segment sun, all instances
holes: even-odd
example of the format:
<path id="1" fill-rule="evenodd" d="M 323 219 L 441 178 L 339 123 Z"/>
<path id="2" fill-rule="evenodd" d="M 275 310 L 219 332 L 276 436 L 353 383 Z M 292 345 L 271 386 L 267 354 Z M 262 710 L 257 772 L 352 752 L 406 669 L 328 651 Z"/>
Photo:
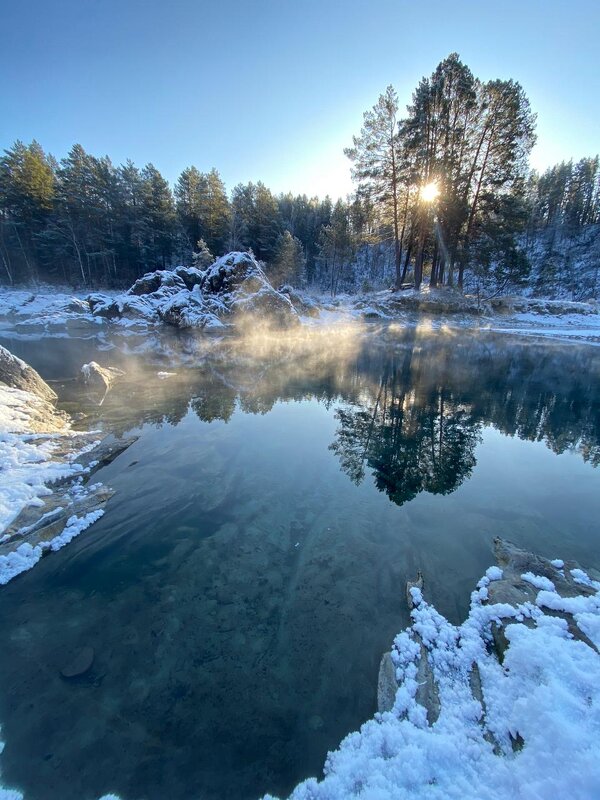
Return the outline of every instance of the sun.
<path id="1" fill-rule="evenodd" d="M 433 181 L 421 187 L 420 192 L 420 196 L 423 201 L 427 202 L 431 202 L 436 199 L 440 192 L 437 182 Z"/>

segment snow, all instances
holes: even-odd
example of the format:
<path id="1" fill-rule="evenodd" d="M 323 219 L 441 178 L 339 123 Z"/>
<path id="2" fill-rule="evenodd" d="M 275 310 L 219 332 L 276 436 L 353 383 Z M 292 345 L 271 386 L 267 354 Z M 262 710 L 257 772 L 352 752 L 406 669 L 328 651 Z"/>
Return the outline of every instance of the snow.
<path id="1" fill-rule="evenodd" d="M 563 598 L 556 592 L 543 588 L 535 603 L 485 605 L 489 582 L 501 579 L 501 570 L 491 567 L 472 596 L 469 616 L 461 626 L 453 626 L 423 599 L 420 589 L 411 589 L 414 606 L 411 628 L 396 637 L 392 656 L 400 686 L 393 709 L 370 720 L 359 731 L 349 735 L 327 759 L 322 782 L 312 778 L 298 785 L 289 800 L 345 800 L 356 796 L 368 800 L 480 800 L 483 796 L 503 800 L 564 797 L 592 800 L 600 796 L 600 655 L 585 643 L 571 637 L 566 620 L 544 613 L 544 607 L 574 613 L 576 622 L 595 643 L 600 632 L 600 595 Z M 421 650 L 418 639 L 422 641 L 438 687 L 441 710 L 437 721 L 429 725 L 425 708 L 417 702 L 417 664 Z M 490 647 L 492 621 L 503 619 L 509 645 L 501 665 Z M 478 666 L 484 701 L 483 706 L 471 690 L 470 676 L 473 663 Z M 547 585 L 542 576 L 528 575 L 530 584 Z"/>
<path id="2" fill-rule="evenodd" d="M 34 546 L 27 542 L 22 543 L 12 552 L 5 556 L 0 554 L 0 585 L 4 585 L 18 575 L 30 569 L 37 564 L 46 551 L 57 551 L 69 543 L 95 522 L 104 514 L 104 510 L 98 509 L 80 517 L 74 516 L 70 517 L 63 531 L 51 540 L 42 542 Z"/>
<path id="3" fill-rule="evenodd" d="M 528 572 L 521 575 L 521 578 L 536 588 L 542 590 L 555 591 L 555 586 L 551 580 L 543 576 L 539 576 L 535 575 L 530 572 Z"/>
<path id="4" fill-rule="evenodd" d="M 381 322 L 398 320 L 406 324 L 415 324 L 425 316 L 430 317 L 434 326 L 469 328 L 571 341 L 600 342 L 600 315 L 598 304 L 549 300 L 526 297 L 500 297 L 481 303 L 473 295 L 463 295 L 455 290 L 423 288 L 420 292 L 413 290 L 392 293 L 388 290 L 338 295 L 334 300 L 324 295 L 311 295 L 285 286 L 283 293 L 275 291 L 266 277 L 260 264 L 244 253 L 228 253 L 204 271 L 193 267 L 157 271 L 141 277 L 128 292 L 85 293 L 42 287 L 33 291 L 0 290 L 0 330 L 10 330 L 12 335 L 30 338 L 32 331 L 63 337 L 69 331 L 92 334 L 100 326 L 115 326 L 124 333 L 142 332 L 167 323 L 176 327 L 199 329 L 219 334 L 229 324 L 232 310 L 248 308 L 253 313 L 265 314 L 269 306 L 259 298 L 261 292 L 278 301 L 280 311 L 302 319 L 303 324 L 313 327 L 353 319 L 364 322 L 365 318 Z"/>
<path id="5" fill-rule="evenodd" d="M 576 583 L 580 583 L 582 585 L 600 590 L 600 582 L 592 581 L 586 573 L 583 570 L 575 568 L 570 570 L 571 575 Z"/>
<path id="6" fill-rule="evenodd" d="M 76 454 L 72 455 L 69 460 L 54 460 L 55 453 L 65 439 L 73 435 L 65 421 L 62 430 L 56 430 L 56 420 L 61 418 L 54 416 L 48 433 L 32 432 L 39 427 L 39 419 L 52 414 L 54 410 L 47 403 L 29 392 L 11 388 L 0 383 L 0 469 L 2 473 L 2 481 L 0 485 L 0 536 L 26 505 L 43 505 L 43 497 L 50 494 L 49 484 L 81 473 L 82 467 L 75 462 Z M 33 425 L 37 417 L 38 425 Z"/>
<path id="7" fill-rule="evenodd" d="M 26 506 L 44 506 L 44 498 L 52 493 L 51 485 L 58 481 L 70 480 L 72 484 L 66 491 L 65 500 L 80 498 L 89 490 L 81 485 L 82 476 L 91 470 L 77 463 L 77 458 L 94 447 L 98 442 L 89 440 L 83 447 L 76 439 L 67 420 L 58 414 L 52 405 L 29 392 L 12 388 L 0 383 L 0 469 L 2 480 L 0 487 L 0 543 L 8 538 L 2 534 Z M 0 556 L 0 586 L 37 563 L 46 550 L 57 551 L 99 518 L 103 512 L 98 510 L 80 517 L 71 516 L 62 532 L 50 541 L 34 545 L 24 541 L 11 552 Z M 63 510 L 58 507 L 39 516 L 48 520 Z M 31 530 L 31 526 L 18 531 L 22 538 Z"/>
<path id="8" fill-rule="evenodd" d="M 561 571 L 564 567 L 564 561 L 561 559 L 555 559 L 550 561 L 551 565 L 557 569 Z"/>

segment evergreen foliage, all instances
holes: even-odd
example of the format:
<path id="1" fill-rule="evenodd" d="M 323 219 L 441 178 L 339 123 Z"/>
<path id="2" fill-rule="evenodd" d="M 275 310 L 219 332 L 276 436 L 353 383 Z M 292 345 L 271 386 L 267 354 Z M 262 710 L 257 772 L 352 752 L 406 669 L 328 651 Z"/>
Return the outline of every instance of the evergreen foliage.
<path id="1" fill-rule="evenodd" d="M 140 169 L 130 161 L 116 168 L 108 157 L 92 157 L 77 143 L 59 163 L 35 141 L 28 145 L 18 141 L 0 157 L 0 282 L 11 284 L 41 279 L 86 286 L 125 286 L 147 271 L 182 263 L 202 265 L 230 250 L 250 250 L 266 264 L 274 282 L 311 285 L 332 292 L 404 283 L 467 286 L 488 295 L 533 281 L 539 292 L 561 283 L 578 296 L 594 295 L 600 289 L 598 271 L 579 285 L 578 261 L 565 258 L 566 245 L 600 224 L 600 170 L 598 156 L 556 165 L 541 175 L 528 171 L 528 157 L 535 140 L 535 118 L 521 85 L 512 80 L 479 81 L 454 52 L 420 81 L 402 118 L 396 92 L 390 85 L 364 117 L 361 131 L 347 150 L 356 184 L 356 194 L 343 200 L 272 193 L 262 182 L 236 185 L 229 196 L 216 168 L 203 173 L 193 165 L 183 170 L 172 189 L 152 163 Z M 536 259 L 542 263 L 530 278 L 530 264 Z M 428 185 L 438 188 L 428 196 L 422 189 Z"/>

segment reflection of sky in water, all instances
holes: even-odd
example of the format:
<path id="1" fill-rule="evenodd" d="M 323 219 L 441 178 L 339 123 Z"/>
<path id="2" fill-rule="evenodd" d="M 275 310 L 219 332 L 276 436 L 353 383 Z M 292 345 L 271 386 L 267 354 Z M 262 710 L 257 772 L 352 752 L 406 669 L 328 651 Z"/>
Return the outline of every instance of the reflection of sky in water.
<path id="1" fill-rule="evenodd" d="M 422 568 L 429 597 L 455 621 L 465 612 L 470 590 L 491 561 L 491 539 L 498 534 L 550 557 L 576 558 L 587 566 L 600 567 L 596 522 L 600 514 L 599 473 L 588 463 L 598 456 L 598 367 L 593 349 L 522 346 L 500 349 L 495 338 L 410 336 L 396 328 L 385 336 L 304 344 L 263 340 L 259 359 L 256 346 L 222 351 L 162 382 L 142 358 L 128 364 L 132 380 L 110 393 L 102 410 L 65 384 L 62 395 L 110 427 L 139 429 L 140 440 L 97 476 L 117 489 L 104 518 L 81 538 L 5 588 L 0 598 L 0 634 L 5 645 L 0 665 L 0 717 L 7 746 L 0 760 L 6 784 L 25 787 L 27 800 L 76 800 L 116 790 L 126 800 L 141 798 L 251 798 L 267 791 L 286 793 L 296 781 L 320 771 L 327 750 L 374 712 L 378 659 L 406 620 L 404 582 Z M 67 655 L 88 644 L 96 652 L 93 670 L 81 683 L 67 684 L 57 675 Z"/>

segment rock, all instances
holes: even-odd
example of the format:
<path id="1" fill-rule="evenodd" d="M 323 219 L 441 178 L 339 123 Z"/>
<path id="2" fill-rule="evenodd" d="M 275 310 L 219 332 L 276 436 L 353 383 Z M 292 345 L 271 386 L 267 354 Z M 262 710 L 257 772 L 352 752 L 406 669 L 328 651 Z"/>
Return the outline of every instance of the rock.
<path id="1" fill-rule="evenodd" d="M 378 676 L 377 695 L 377 708 L 380 713 L 391 711 L 394 705 L 398 684 L 396 680 L 396 673 L 390 652 L 385 652 L 381 659 Z"/>
<path id="2" fill-rule="evenodd" d="M 175 268 L 174 272 L 183 282 L 188 290 L 192 291 L 197 284 L 201 287 L 205 279 L 205 273 L 201 270 L 195 267 L 186 267 L 180 266 Z"/>
<path id="3" fill-rule="evenodd" d="M 319 306 L 313 299 L 299 291 L 285 284 L 279 291 L 289 297 L 290 300 L 294 308 L 299 314 L 314 317 L 319 317 L 320 313 Z"/>
<path id="4" fill-rule="evenodd" d="M 121 306 L 115 298 L 98 293 L 87 296 L 87 301 L 93 314 L 108 319 L 115 319 L 120 317 L 122 312 Z"/>
<path id="5" fill-rule="evenodd" d="M 76 678 L 82 676 L 88 672 L 92 666 L 94 659 L 94 648 L 87 646 L 80 650 L 66 666 L 61 669 L 60 673 L 63 678 L 68 679 Z"/>
<path id="6" fill-rule="evenodd" d="M 409 609 L 413 608 L 415 604 L 411 591 L 413 589 L 417 589 L 422 592 L 424 584 L 423 576 L 421 572 L 422 571 L 418 571 L 415 581 L 407 581 L 406 586 L 406 593 L 407 601 Z"/>
<path id="7" fill-rule="evenodd" d="M 175 271 L 167 270 L 158 270 L 151 273 L 147 273 L 136 281 L 129 290 L 127 294 L 134 295 L 145 295 L 152 294 L 164 287 L 187 288 L 181 277 Z"/>
<path id="8" fill-rule="evenodd" d="M 92 388 L 106 392 L 110 389 L 116 379 L 126 374 L 121 369 L 110 367 L 102 367 L 94 361 L 82 365 L 81 372 L 84 382 Z"/>
<path id="9" fill-rule="evenodd" d="M 53 402 L 57 399 L 57 395 L 35 370 L 23 361 L 12 354 L 4 347 L 0 346 L 0 381 L 10 387 L 29 392 L 48 402 Z"/>
<path id="10" fill-rule="evenodd" d="M 218 259 L 207 269 L 179 266 L 169 270 L 158 270 L 147 274 L 136 280 L 126 294 L 116 298 L 101 294 L 89 295 L 87 301 L 94 315 L 109 319 L 126 318 L 145 324 L 155 324 L 160 321 L 179 329 L 197 328 L 205 330 L 220 330 L 235 318 L 247 315 L 258 316 L 283 327 L 299 324 L 298 310 L 315 317 L 319 312 L 316 303 L 288 287 L 282 292 L 276 291 L 269 281 L 261 265 L 250 253 L 232 252 Z"/>
<path id="11" fill-rule="evenodd" d="M 77 314 L 85 314 L 90 312 L 90 306 L 88 301 L 81 300 L 77 298 L 73 298 L 65 305 L 65 310 Z"/>
<path id="12" fill-rule="evenodd" d="M 229 310 L 218 298 L 214 297 L 205 298 L 202 294 L 199 288 L 194 288 L 191 292 L 185 291 L 179 292 L 158 310 L 160 318 L 168 324 L 180 329 L 195 328 L 216 328 L 223 327 L 223 323 L 219 320 L 219 315 L 228 314 Z"/>
<path id="13" fill-rule="evenodd" d="M 261 267 L 251 254 L 242 252 L 232 252 L 219 259 L 206 271 L 203 287 L 204 292 L 223 293 L 232 292 L 248 279 L 253 276 L 257 278 L 260 285 L 270 285 Z M 256 287 L 253 291 L 257 291 Z"/>
<path id="14" fill-rule="evenodd" d="M 268 287 L 263 287 L 260 291 L 247 297 L 234 300 L 231 306 L 231 310 L 238 315 L 256 315 L 261 317 L 282 327 L 290 327 L 299 324 L 299 318 L 288 297 Z"/>

